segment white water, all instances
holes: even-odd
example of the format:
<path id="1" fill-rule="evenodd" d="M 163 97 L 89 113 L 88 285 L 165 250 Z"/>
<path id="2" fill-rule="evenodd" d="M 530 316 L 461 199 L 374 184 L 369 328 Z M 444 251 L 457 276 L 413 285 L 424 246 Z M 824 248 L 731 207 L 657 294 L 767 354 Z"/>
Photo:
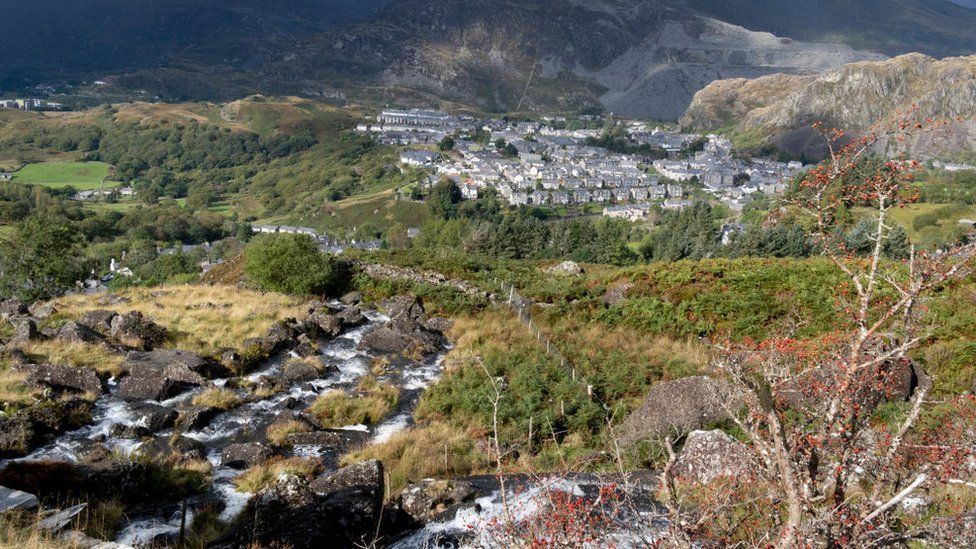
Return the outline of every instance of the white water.
<path id="1" fill-rule="evenodd" d="M 249 403 L 217 416 L 204 428 L 182 433 L 185 437 L 197 440 L 208 447 L 207 457 L 213 467 L 211 493 L 226 504 L 219 518 L 224 521 L 233 521 L 243 510 L 252 495 L 237 491 L 232 481 L 240 472 L 222 466 L 220 457 L 223 446 L 244 439 L 285 411 L 284 405 L 292 399 L 300 403 L 294 410 L 304 409 L 319 395 L 327 391 L 351 387 L 371 371 L 373 356 L 356 348 L 365 334 L 389 318 L 371 311 L 363 311 L 369 323 L 342 334 L 324 345 L 320 354 L 338 370 L 324 378 L 308 382 L 296 382 L 286 391 L 263 400 Z M 32 453 L 23 460 L 57 459 L 77 461 L 79 448 L 89 440 L 101 440 L 113 451 L 129 455 L 143 444 L 139 441 L 113 438 L 109 435 L 114 424 L 134 425 L 139 421 L 130 404 L 115 396 L 118 383 L 114 379 L 109 381 L 109 394 L 103 396 L 94 406 L 92 424 L 61 436 L 53 443 Z M 174 516 L 163 518 L 155 517 L 133 518 L 120 531 L 117 542 L 127 545 L 139 546 L 147 544 L 160 535 L 175 536 L 180 529 L 180 517 L 177 511 Z M 429 386 L 440 377 L 444 354 L 439 354 L 422 363 L 401 368 L 395 383 L 408 392 L 420 391 Z M 372 432 L 373 443 L 382 443 L 409 426 L 412 420 L 413 399 L 408 408 L 399 410 L 396 415 L 371 428 L 365 425 L 353 425 L 343 428 L 351 431 Z M 229 379 L 217 379 L 209 385 L 188 391 L 158 404 L 172 408 L 183 405 L 210 386 L 225 387 Z M 279 373 L 283 359 L 277 358 L 245 377 L 248 381 L 255 383 Z M 293 447 L 292 455 L 304 457 L 320 457 L 324 450 L 315 444 Z M 192 522 L 192 500 L 187 515 L 187 528 Z M 155 435 L 161 437 L 170 435 L 173 430 L 164 430 Z"/>

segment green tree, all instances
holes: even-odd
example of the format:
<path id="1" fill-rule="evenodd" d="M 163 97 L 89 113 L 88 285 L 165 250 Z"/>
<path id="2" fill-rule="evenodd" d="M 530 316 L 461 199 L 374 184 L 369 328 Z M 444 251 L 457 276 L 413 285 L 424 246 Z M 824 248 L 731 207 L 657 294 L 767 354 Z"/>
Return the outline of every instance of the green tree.
<path id="1" fill-rule="evenodd" d="M 454 149 L 456 144 L 454 139 L 450 136 L 446 136 L 441 140 L 439 141 L 438 145 L 438 149 L 442 151 L 449 151 Z"/>
<path id="2" fill-rule="evenodd" d="M 910 256 L 911 245 L 907 231 L 900 225 L 895 225 L 887 235 L 883 245 L 883 253 L 886 257 L 894 259 L 906 259 Z"/>
<path id="3" fill-rule="evenodd" d="M 80 256 L 80 235 L 65 219 L 53 217 L 31 217 L 18 226 L 15 235 L 3 240 L 3 248 L 0 252 L 0 291 L 3 295 L 15 297 L 27 302 L 45 299 L 61 294 L 85 276 L 85 268 Z"/>
<path id="4" fill-rule="evenodd" d="M 428 202 L 428 206 L 432 214 L 436 217 L 442 219 L 451 219 L 456 217 L 458 208 L 457 205 L 461 200 L 462 196 L 459 188 L 453 181 L 446 179 L 442 179 L 432 188 Z"/>
<path id="5" fill-rule="evenodd" d="M 335 260 L 321 252 L 313 239 L 305 235 L 279 234 L 263 234 L 252 239 L 245 249 L 244 272 L 249 282 L 263 290 L 302 295 L 322 294 L 337 290 L 343 277 L 342 271 Z"/>

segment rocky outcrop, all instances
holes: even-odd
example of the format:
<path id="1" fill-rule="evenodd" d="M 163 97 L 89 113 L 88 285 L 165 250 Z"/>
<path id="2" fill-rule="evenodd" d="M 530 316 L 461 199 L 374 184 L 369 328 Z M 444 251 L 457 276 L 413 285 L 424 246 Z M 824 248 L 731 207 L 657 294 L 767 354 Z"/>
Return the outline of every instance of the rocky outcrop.
<path id="1" fill-rule="evenodd" d="M 583 274 L 583 270 L 578 263 L 571 261 L 563 261 L 563 262 L 546 269 L 546 273 L 552 274 L 578 276 Z"/>
<path id="2" fill-rule="evenodd" d="M 215 417 L 221 413 L 220 409 L 212 407 L 198 406 L 190 406 L 179 410 L 176 426 L 184 431 L 192 431 L 201 429 L 207 426 Z"/>
<path id="3" fill-rule="evenodd" d="M 20 317 L 16 317 L 9 319 L 15 332 L 11 342 L 27 342 L 39 339 L 41 335 L 38 329 L 36 321 L 32 318 Z"/>
<path id="4" fill-rule="evenodd" d="M 96 397 L 102 394 L 103 386 L 95 371 L 89 368 L 75 368 L 61 365 L 39 364 L 30 364 L 15 367 L 15 371 L 25 376 L 25 382 L 31 386 L 48 388 L 58 392 L 75 392 L 88 393 Z"/>
<path id="5" fill-rule="evenodd" d="M 744 444 L 733 439 L 723 432 L 718 430 L 710 431 L 693 431 L 688 435 L 684 445 L 677 455 L 671 474 L 678 480 L 700 484 L 707 484 L 719 478 L 735 478 L 744 479 L 756 470 L 753 456 Z"/>
<path id="6" fill-rule="evenodd" d="M 112 320 L 119 315 L 115 311 L 99 309 L 87 312 L 78 319 L 79 323 L 107 333 L 111 328 Z"/>
<path id="7" fill-rule="evenodd" d="M 179 413 L 171 408 L 151 403 L 143 403 L 133 407 L 133 413 L 136 425 L 146 428 L 149 432 L 153 433 L 174 426 Z"/>
<path id="8" fill-rule="evenodd" d="M 231 376 L 231 372 L 223 365 L 209 358 L 186 351 L 171 349 L 162 349 L 148 352 L 135 351 L 128 353 L 121 366 L 122 370 L 132 377 L 161 377 L 186 384 L 193 385 L 203 385 L 207 379 Z"/>
<path id="9" fill-rule="evenodd" d="M 853 63 L 813 76 L 774 75 L 752 80 L 722 80 L 714 82 L 697 93 L 681 121 L 683 128 L 691 130 L 710 130 L 734 124 L 737 135 L 758 136 L 762 143 L 775 145 L 795 154 L 821 155 L 825 142 L 814 133 L 811 126 L 814 122 L 845 129 L 851 136 L 866 130 L 877 121 L 889 118 L 916 105 L 923 117 L 962 119 L 946 132 L 920 134 L 907 141 L 895 140 L 879 143 L 878 152 L 896 153 L 907 149 L 914 157 L 922 159 L 973 150 L 976 140 L 976 56 L 936 59 L 920 54 L 909 54 L 888 60 Z"/>
<path id="10" fill-rule="evenodd" d="M 647 440 L 661 439 L 669 435 L 674 436 L 705 427 L 709 423 L 719 421 L 728 417 L 728 410 L 738 409 L 737 398 L 728 382 L 703 376 L 696 376 L 670 381 L 658 382 L 651 387 L 641 406 L 628 417 L 619 430 L 622 445 L 631 445 Z"/>
<path id="11" fill-rule="evenodd" d="M 116 340 L 126 345 L 143 350 L 151 350 L 165 341 L 168 336 L 168 330 L 143 316 L 141 312 L 135 311 L 122 315 L 118 315 L 111 319 L 109 333 Z"/>
<path id="12" fill-rule="evenodd" d="M 29 314 L 29 310 L 26 304 L 22 301 L 18 299 L 9 299 L 0 301 L 0 318 L 9 320 L 10 318 L 17 317 L 21 317 Z"/>
<path id="13" fill-rule="evenodd" d="M 380 308 L 391 318 L 386 324 L 367 333 L 360 342 L 359 348 L 383 354 L 423 354 L 435 352 L 441 346 L 443 335 L 427 327 L 424 317 L 425 311 L 420 301 L 414 296 L 398 296 L 381 302 Z"/>
<path id="14" fill-rule="evenodd" d="M 38 507 L 38 500 L 35 495 L 20 491 L 0 486 L 0 513 L 16 510 L 21 511 L 29 511 Z"/>
<path id="15" fill-rule="evenodd" d="M 347 467 L 309 482 L 294 476 L 286 476 L 254 497 L 243 512 L 234 532 L 215 542 L 213 546 L 226 549 L 249 546 L 270 546 L 274 544 L 297 547 L 345 547 L 368 546 L 376 534 L 381 517 L 382 501 L 384 491 L 383 470 L 381 462 L 371 461 Z"/>
<path id="16" fill-rule="evenodd" d="M 224 449 L 221 454 L 221 464 L 227 467 L 238 469 L 245 469 L 261 463 L 272 457 L 274 453 L 272 449 L 260 443 L 253 442 L 247 443 L 231 444 Z"/>
<path id="17" fill-rule="evenodd" d="M 11 415 L 0 417 L 0 458 L 22 457 L 54 436 L 81 427 L 91 421 L 91 403 L 83 400 L 69 400 L 45 401 L 24 409 L 19 410 Z"/>
<path id="18" fill-rule="evenodd" d="M 410 485 L 402 491 L 398 498 L 399 508 L 416 522 L 425 522 L 437 519 L 451 508 L 473 500 L 477 493 L 477 488 L 469 483 L 457 480 L 442 480 L 427 479 Z"/>
<path id="19" fill-rule="evenodd" d="M 162 401 L 175 396 L 187 389 L 188 384 L 163 377 L 130 377 L 125 378 L 120 382 L 117 394 L 126 401 Z"/>
<path id="20" fill-rule="evenodd" d="M 69 321 L 56 331 L 54 337 L 55 339 L 69 343 L 98 344 L 108 344 L 106 337 L 87 326 L 73 321 Z"/>

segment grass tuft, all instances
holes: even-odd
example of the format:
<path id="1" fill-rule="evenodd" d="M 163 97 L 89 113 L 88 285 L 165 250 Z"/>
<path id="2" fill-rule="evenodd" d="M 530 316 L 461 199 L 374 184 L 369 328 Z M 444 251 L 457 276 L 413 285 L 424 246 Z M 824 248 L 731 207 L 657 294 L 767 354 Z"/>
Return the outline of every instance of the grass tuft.
<path id="1" fill-rule="evenodd" d="M 359 424 L 373 425 L 383 419 L 396 405 L 399 399 L 399 389 L 393 386 L 381 383 L 371 376 L 366 376 L 360 382 L 352 396 L 336 389 L 318 397 L 314 403 L 309 407 L 308 412 L 319 420 L 323 428 L 339 428 L 345 426 Z"/>
<path id="2" fill-rule="evenodd" d="M 257 493 L 269 486 L 284 474 L 294 475 L 308 479 L 315 477 L 322 469 L 321 463 L 317 460 L 294 457 L 290 458 L 276 457 L 252 467 L 234 479 L 234 483 L 239 491 L 247 493 Z"/>

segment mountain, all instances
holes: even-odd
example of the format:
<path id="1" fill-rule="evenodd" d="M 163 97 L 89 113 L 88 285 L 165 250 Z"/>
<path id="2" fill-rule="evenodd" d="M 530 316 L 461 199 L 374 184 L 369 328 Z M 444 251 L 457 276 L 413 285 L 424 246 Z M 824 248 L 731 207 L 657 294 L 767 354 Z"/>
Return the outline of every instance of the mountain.
<path id="1" fill-rule="evenodd" d="M 971 10 L 945 0 L 702 0 L 687 0 L 687 6 L 715 18 L 759 31 L 766 31 L 804 41 L 845 43 L 859 49 L 867 49 L 891 55 L 919 52 L 938 57 L 976 53 L 976 35 L 973 31 L 976 14 Z"/>
<path id="2" fill-rule="evenodd" d="M 962 119 L 949 133 L 923 136 L 906 145 L 918 156 L 934 156 L 971 151 L 976 147 L 976 56 L 948 58 L 939 60 L 920 54 L 908 54 L 888 60 L 854 63 L 815 76 L 773 75 L 751 80 L 737 79 L 714 82 L 696 94 L 680 123 L 687 129 L 704 130 L 729 129 L 746 146 L 772 145 L 796 154 L 804 153 L 816 155 L 822 152 L 823 141 L 810 128 L 816 121 L 853 132 L 863 131 L 874 123 L 917 105 L 921 114 L 927 117 Z M 902 145 L 890 143 L 884 146 L 894 147 Z"/>
<path id="3" fill-rule="evenodd" d="M 0 12 L 0 89 L 44 81 L 66 80 L 174 66 L 189 66 L 201 72 L 225 65 L 240 70 L 267 62 L 271 57 L 289 49 L 297 40 L 356 22 L 374 13 L 386 0 L 6 0 Z"/>
<path id="4" fill-rule="evenodd" d="M 976 52 L 976 12 L 943 0 L 863 0 L 858 2 L 757 0 L 266 0 L 13 0 L 0 21 L 0 88 L 23 88 L 39 83 L 107 79 L 112 90 L 168 100 L 225 99 L 257 92 L 380 103 L 425 104 L 444 99 L 496 111 L 604 108 L 622 115 L 674 119 L 684 111 L 695 92 L 714 80 L 738 77 L 752 78 L 772 73 L 813 74 L 848 63 L 916 50 L 933 55 Z"/>
<path id="5" fill-rule="evenodd" d="M 735 26 L 698 14 L 682 5 L 664 1 L 604 0 L 583 3 L 560 0 L 532 0 L 517 2 L 506 0 L 398 0 L 361 24 L 324 35 L 309 43 L 297 57 L 277 67 L 279 73 L 295 78 L 320 70 L 336 79 L 353 72 L 379 86 L 414 89 L 492 110 L 565 109 L 584 104 L 599 105 L 621 115 L 674 119 L 684 110 L 695 91 L 717 78 L 756 76 L 773 72 L 816 72 L 855 60 L 881 58 L 876 54 L 856 51 L 845 45 L 803 43 Z"/>

